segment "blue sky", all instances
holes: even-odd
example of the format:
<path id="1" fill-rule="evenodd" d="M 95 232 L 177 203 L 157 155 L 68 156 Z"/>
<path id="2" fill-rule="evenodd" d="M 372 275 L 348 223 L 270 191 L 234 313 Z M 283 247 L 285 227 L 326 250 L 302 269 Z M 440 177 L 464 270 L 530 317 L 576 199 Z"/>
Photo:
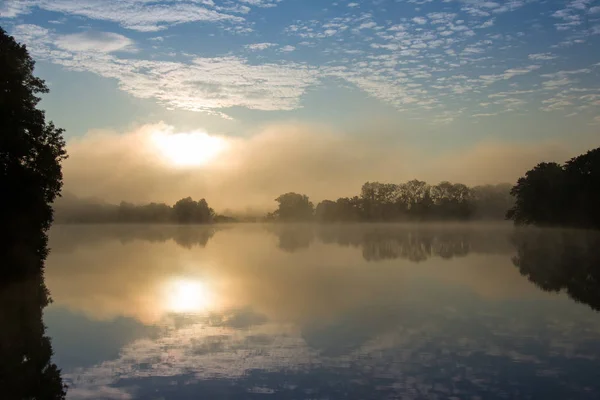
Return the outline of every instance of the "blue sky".
<path id="1" fill-rule="evenodd" d="M 48 81 L 52 91 L 41 103 L 58 125 L 66 128 L 68 138 L 81 136 L 94 129 L 126 130 L 141 124 L 165 123 L 177 130 L 201 129 L 211 134 L 245 137 L 268 124 L 287 122 L 324 125 L 352 136 L 367 137 L 375 133 L 384 141 L 401 134 L 403 140 L 436 154 L 444 150 L 491 142 L 534 144 L 544 140 L 597 145 L 596 136 L 600 122 L 600 0 L 549 1 L 529 0 L 491 1 L 461 0 L 371 0 L 367 1 L 289 0 L 10 0 L 0 3 L 0 25 L 28 46 L 38 65 L 37 72 Z"/>
<path id="2" fill-rule="evenodd" d="M 344 108 L 354 112 L 351 102 L 364 103 L 365 111 L 391 114 L 410 125 L 450 125 L 460 122 L 491 124 L 510 118 L 569 118 L 584 125 L 598 122 L 600 54 L 600 2 L 591 0 L 559 1 L 364 1 L 254 0 L 224 1 L 213 0 L 78 0 L 10 0 L 2 6 L 2 24 L 29 46 L 34 57 L 40 61 L 40 72 L 65 97 L 81 83 L 89 80 L 92 90 L 97 86 L 103 99 L 95 101 L 108 110 L 129 101 L 117 91 L 146 101 L 155 114 L 161 109 L 201 113 L 197 121 L 207 117 L 232 118 L 244 123 L 285 118 L 326 118 L 310 105 L 334 93 L 345 94 L 329 99 L 343 109 L 330 116 L 333 124 L 344 118 Z M 58 116 L 80 101 L 74 97 L 62 101 L 61 109 L 51 109 Z M 72 74 L 63 71 L 88 72 L 96 76 Z M 133 110 L 133 116 L 147 111 Z"/>

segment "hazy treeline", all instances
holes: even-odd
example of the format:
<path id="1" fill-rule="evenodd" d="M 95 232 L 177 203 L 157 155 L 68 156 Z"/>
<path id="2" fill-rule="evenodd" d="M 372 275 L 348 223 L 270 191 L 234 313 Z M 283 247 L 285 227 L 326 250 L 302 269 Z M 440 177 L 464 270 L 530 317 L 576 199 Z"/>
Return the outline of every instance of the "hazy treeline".
<path id="1" fill-rule="evenodd" d="M 294 193 L 283 194 L 276 199 L 278 209 L 264 218 L 238 215 L 232 216 L 219 215 L 210 207 L 205 199 L 195 201 L 190 197 L 180 200 L 172 206 L 164 203 L 155 203 L 136 205 L 125 201 L 117 205 L 91 199 L 81 199 L 68 194 L 57 200 L 54 206 L 57 223 L 117 223 L 200 224 L 218 222 L 249 221 L 257 221 L 261 220 L 291 222 L 298 221 L 341 222 L 384 221 L 388 222 L 399 221 L 464 220 L 472 219 L 503 220 L 506 212 L 514 204 L 510 192 L 511 184 L 490 185 L 471 187 L 445 182 L 432 186 L 422 181 L 414 180 L 403 184 L 384 184 L 377 182 L 368 182 L 363 185 L 360 196 L 349 198 L 341 198 L 336 201 L 324 200 L 315 207 L 307 196 Z"/>
<path id="2" fill-rule="evenodd" d="M 458 183 L 442 182 L 436 185 L 430 185 L 423 181 L 413 180 L 402 184 L 393 184 L 374 182 L 367 182 L 362 187 L 360 195 L 349 198 L 340 198 L 335 201 L 325 200 L 315 206 L 306 195 L 290 192 L 277 197 L 278 208 L 267 216 L 268 220 L 289 221 L 306 221 L 315 220 L 319 222 L 402 221 L 430 221 L 479 219 L 500 220 L 505 218 L 506 211 L 515 203 L 510 194 L 511 184 L 490 185 L 471 187 Z"/>
<path id="3" fill-rule="evenodd" d="M 134 223 L 179 224 L 203 224 L 215 222 L 219 222 L 222 218 L 216 216 L 214 210 L 210 208 L 205 198 L 195 202 L 190 196 L 180 200 L 172 206 L 162 203 L 153 203 L 138 205 L 122 201 L 119 205 L 105 203 L 101 201 L 79 199 L 69 194 L 55 203 L 54 207 L 56 215 L 56 221 L 60 223 Z"/>
<path id="4" fill-rule="evenodd" d="M 516 224 L 527 225 L 531 224 L 541 226 L 566 226 L 599 229 L 600 222 L 600 147 L 567 161 L 564 165 L 553 162 L 544 162 L 537 165 L 526 173 L 517 183 L 511 191 L 516 200 L 513 208 L 508 212 L 507 217 L 513 220 Z"/>

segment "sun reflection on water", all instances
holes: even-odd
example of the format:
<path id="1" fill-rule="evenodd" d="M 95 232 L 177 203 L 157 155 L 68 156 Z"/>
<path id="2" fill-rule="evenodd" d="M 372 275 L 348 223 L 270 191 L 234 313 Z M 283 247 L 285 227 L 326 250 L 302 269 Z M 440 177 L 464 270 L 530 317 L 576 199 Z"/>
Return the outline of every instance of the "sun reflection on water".
<path id="1" fill-rule="evenodd" d="M 215 305 L 215 298 L 209 287 L 203 281 L 190 279 L 175 279 L 168 282 L 166 286 L 166 298 L 165 307 L 167 311 L 177 313 L 190 313 L 206 311 Z"/>

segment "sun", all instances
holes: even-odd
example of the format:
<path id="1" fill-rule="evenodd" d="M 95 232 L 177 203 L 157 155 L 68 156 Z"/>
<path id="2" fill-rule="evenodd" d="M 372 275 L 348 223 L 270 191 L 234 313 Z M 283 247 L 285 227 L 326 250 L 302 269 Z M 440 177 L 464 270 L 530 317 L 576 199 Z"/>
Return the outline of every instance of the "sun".
<path id="1" fill-rule="evenodd" d="M 155 132 L 151 137 L 153 144 L 158 152 L 166 161 L 172 165 L 182 167 L 202 166 L 208 164 L 216 159 L 226 147 L 226 140 L 217 136 L 212 136 L 204 132 L 179 133 L 159 132 Z"/>
<path id="2" fill-rule="evenodd" d="M 210 292 L 204 283 L 200 281 L 181 279 L 169 282 L 166 289 L 166 307 L 169 311 L 177 313 L 188 313 L 197 312 L 205 310 L 211 306 L 213 301 Z"/>

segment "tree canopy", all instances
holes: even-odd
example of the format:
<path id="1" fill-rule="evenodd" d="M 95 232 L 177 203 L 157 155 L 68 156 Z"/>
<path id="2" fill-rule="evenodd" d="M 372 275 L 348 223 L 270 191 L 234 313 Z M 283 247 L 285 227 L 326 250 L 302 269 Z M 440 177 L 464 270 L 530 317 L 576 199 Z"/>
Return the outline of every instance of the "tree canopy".
<path id="1" fill-rule="evenodd" d="M 280 207 L 268 217 L 284 221 L 314 220 L 327 223 L 336 222 L 375 221 L 379 222 L 400 221 L 452 220 L 487 219 L 502 219 L 512 203 L 509 184 L 479 186 L 471 188 L 461 183 L 442 182 L 436 185 L 430 185 L 424 181 L 412 180 L 402 184 L 367 182 L 362 186 L 359 196 L 340 198 L 336 200 L 324 200 L 318 204 L 313 214 L 312 204 L 306 195 L 294 193 L 287 193 L 276 199 Z"/>
<path id="2" fill-rule="evenodd" d="M 519 225 L 558 226 L 565 226 L 589 228 L 600 228 L 600 210 L 598 206 L 600 202 L 600 147 L 573 158 L 564 164 L 542 162 L 526 173 L 511 190 L 511 194 L 515 197 L 515 204 L 507 213 L 507 218 L 512 220 Z"/>
<path id="3" fill-rule="evenodd" d="M 44 112 L 37 108 L 41 94 L 48 92 L 45 82 L 33 75 L 35 65 L 26 48 L 0 28 L 0 154 L 0 275 L 0 384 L 3 398 L 61 399 L 65 397 L 65 389 L 58 368 L 51 362 L 52 348 L 42 320 L 42 311 L 50 301 L 43 277 L 44 263 L 48 253 L 47 232 L 53 221 L 52 203 L 60 193 L 62 186 L 61 162 L 66 158 L 63 130 L 46 121 Z"/>

